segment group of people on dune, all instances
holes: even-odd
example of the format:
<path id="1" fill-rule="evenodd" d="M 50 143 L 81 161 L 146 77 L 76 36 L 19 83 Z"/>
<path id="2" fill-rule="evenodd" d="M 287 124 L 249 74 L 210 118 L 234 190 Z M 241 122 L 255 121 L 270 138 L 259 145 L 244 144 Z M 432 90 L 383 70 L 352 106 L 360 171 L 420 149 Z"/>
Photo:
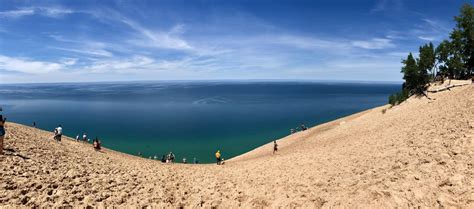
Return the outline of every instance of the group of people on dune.
<path id="1" fill-rule="evenodd" d="M 4 126 L 6 119 L 1 113 L 2 109 L 0 107 L 0 154 L 3 154 L 3 145 L 4 137 L 6 133 Z M 54 130 L 54 135 L 53 139 L 57 142 L 61 142 L 63 131 L 62 125 L 58 125 Z M 164 154 L 162 157 L 161 162 L 166 163 L 174 163 L 175 159 L 174 153 L 170 152 L 165 156 Z M 217 165 L 224 165 L 224 158 L 222 158 L 220 150 L 218 150 L 215 154 Z M 96 151 L 101 151 L 101 141 L 96 137 L 93 141 L 93 146 Z M 277 153 L 278 147 L 277 142 L 274 140 L 273 150 L 273 154 Z M 90 142 L 85 132 L 82 137 L 82 142 Z M 307 129 L 302 123 L 301 130 L 305 130 Z M 197 158 L 194 158 L 194 164 L 198 164 Z M 80 141 L 79 135 L 76 136 L 76 141 Z M 186 158 L 183 158 L 183 163 L 187 163 Z M 157 157 L 155 154 L 154 158 L 156 161 Z M 36 127 L 36 121 L 33 126 Z M 293 129 L 291 129 L 291 130 L 293 134 Z M 141 153 L 138 154 L 141 156 Z"/>
<path id="2" fill-rule="evenodd" d="M 147 159 L 160 160 L 163 163 L 175 163 L 176 157 L 174 153 L 170 151 L 168 154 L 162 156 L 161 160 L 159 159 L 157 155 L 147 157 L 149 158 Z M 187 164 L 188 162 L 186 158 L 187 157 L 183 157 L 182 162 L 183 164 Z M 198 158 L 194 158 L 193 161 L 194 164 L 198 164 L 200 162 L 196 159 Z M 143 157 L 141 151 L 140 153 L 139 151 L 138 156 Z"/>
<path id="3" fill-rule="evenodd" d="M 303 124 L 302 124 L 298 127 L 290 129 L 290 134 L 297 133 L 295 132 L 303 131 L 307 130 L 307 127 Z"/>
<path id="4" fill-rule="evenodd" d="M 58 125 L 53 131 L 54 135 L 53 139 L 58 142 L 62 142 L 61 141 L 63 130 L 62 125 Z M 94 150 L 99 151 L 101 150 L 101 141 L 100 141 L 97 136 L 93 141 L 93 146 Z M 90 140 L 89 138 L 88 140 L 86 133 L 84 133 L 82 137 L 82 142 L 84 142 L 88 143 Z M 76 134 L 76 140 L 77 142 L 81 141 L 78 134 L 77 136 Z M 36 124 L 37 123 L 33 124 L 36 125 Z"/>

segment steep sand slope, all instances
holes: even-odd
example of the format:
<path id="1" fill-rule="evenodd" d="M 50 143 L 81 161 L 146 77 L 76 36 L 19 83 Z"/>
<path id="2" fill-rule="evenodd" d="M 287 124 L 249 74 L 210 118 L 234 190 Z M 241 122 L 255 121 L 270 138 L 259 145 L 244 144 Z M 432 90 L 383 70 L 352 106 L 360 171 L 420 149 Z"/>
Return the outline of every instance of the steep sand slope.
<path id="1" fill-rule="evenodd" d="M 279 140 L 281 150 L 275 155 L 271 155 L 272 145 L 268 144 L 230 160 L 224 166 L 210 165 L 169 165 L 108 150 L 96 153 L 89 145 L 65 140 L 60 145 L 51 140 L 51 133 L 7 122 L 8 135 L 6 141 L 7 155 L 0 156 L 0 205 L 54 206 L 67 205 L 93 205 L 185 206 L 196 207 L 202 206 L 239 207 L 283 206 L 290 207 L 329 207 L 333 206 L 360 207 L 458 206 L 466 208 L 474 208 L 473 140 L 474 136 L 474 85 L 469 85 L 430 95 L 432 99 L 422 98 L 411 98 L 406 102 L 393 108 L 380 107 L 315 127 Z"/>

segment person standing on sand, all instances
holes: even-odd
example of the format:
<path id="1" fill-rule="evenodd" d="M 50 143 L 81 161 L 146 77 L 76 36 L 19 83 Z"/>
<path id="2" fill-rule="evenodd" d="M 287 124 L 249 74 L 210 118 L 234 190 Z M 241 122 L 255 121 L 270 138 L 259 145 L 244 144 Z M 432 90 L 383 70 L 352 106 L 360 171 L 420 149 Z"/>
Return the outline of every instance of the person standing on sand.
<path id="1" fill-rule="evenodd" d="M 61 142 L 62 132 L 62 125 L 58 125 L 58 126 L 55 130 L 55 139 L 59 142 Z"/>
<path id="2" fill-rule="evenodd" d="M 99 139 L 97 138 L 99 137 L 96 137 L 93 142 L 93 146 L 96 151 L 100 151 L 101 149 L 101 143 Z"/>
<path id="3" fill-rule="evenodd" d="M 170 159 L 171 163 L 174 163 L 175 161 L 175 157 L 174 153 L 170 152 Z"/>
<path id="4" fill-rule="evenodd" d="M 170 151 L 168 155 L 167 156 L 167 161 L 165 162 L 169 163 L 173 163 L 175 159 L 175 155 Z"/>
<path id="5" fill-rule="evenodd" d="M 3 148 L 4 138 L 6 134 L 6 132 L 4 126 L 6 119 L 6 117 L 5 119 L 1 113 L 0 115 L 0 155 L 3 155 Z M 0 113 L 2 110 L 2 108 L 0 108 Z"/>
<path id="6" fill-rule="evenodd" d="M 301 131 L 303 131 L 307 130 L 307 127 L 303 124 L 301 124 Z"/>
<path id="7" fill-rule="evenodd" d="M 276 151 L 277 153 L 278 147 L 278 146 L 276 142 L 276 140 L 274 140 L 273 153 L 274 155 Z"/>
<path id="8" fill-rule="evenodd" d="M 217 165 L 220 165 L 221 163 L 221 154 L 219 149 L 215 154 L 216 160 L 217 161 Z"/>
<path id="9" fill-rule="evenodd" d="M 85 143 L 87 140 L 87 134 L 85 133 L 83 133 L 82 139 Z"/>

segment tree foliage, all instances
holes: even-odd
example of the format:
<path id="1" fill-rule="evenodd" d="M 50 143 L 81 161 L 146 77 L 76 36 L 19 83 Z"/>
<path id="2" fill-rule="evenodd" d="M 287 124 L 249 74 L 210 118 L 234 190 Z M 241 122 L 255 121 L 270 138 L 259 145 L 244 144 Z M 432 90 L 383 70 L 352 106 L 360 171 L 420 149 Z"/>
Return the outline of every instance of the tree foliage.
<path id="1" fill-rule="evenodd" d="M 461 8 L 459 16 L 455 16 L 456 26 L 450 34 L 450 40 L 444 40 L 436 49 L 436 56 L 438 60 L 440 73 L 443 75 L 453 79 L 465 79 L 474 75 L 474 7 L 468 4 L 466 4 Z"/>
<path id="2" fill-rule="evenodd" d="M 435 66 L 436 59 L 435 50 L 433 45 L 431 42 L 428 44 L 426 44 L 420 47 L 419 51 L 420 53 L 418 63 L 419 69 L 421 74 L 425 74 L 425 73 L 429 72 L 433 74 L 435 70 L 434 66 Z M 425 77 L 428 78 L 428 76 Z"/>
<path id="3" fill-rule="evenodd" d="M 425 58 L 421 59 L 415 59 L 411 52 L 404 61 L 403 59 L 402 63 L 404 64 L 401 71 L 404 75 L 403 78 L 405 81 L 404 85 L 404 89 L 408 90 L 410 93 L 415 94 L 419 93 L 425 90 L 425 87 L 428 82 L 428 76 L 427 72 L 424 68 L 430 65 Z M 420 47 L 420 56 L 422 52 L 423 47 Z"/>
<path id="4" fill-rule="evenodd" d="M 430 80 L 431 73 L 431 80 L 435 78 L 436 74 L 453 79 L 467 79 L 474 76 L 474 7 L 469 4 L 464 4 L 460 10 L 460 15 L 453 17 L 456 23 L 455 27 L 449 36 L 449 40 L 443 40 L 436 48 L 431 42 L 420 47 L 419 50 L 419 57 L 415 58 L 411 52 L 406 59 L 402 60 L 403 66 L 401 70 L 405 81 L 400 92 L 390 95 L 389 99 L 389 103 L 393 105 L 399 104 L 405 100 L 410 96 L 414 94 L 424 94 Z"/>

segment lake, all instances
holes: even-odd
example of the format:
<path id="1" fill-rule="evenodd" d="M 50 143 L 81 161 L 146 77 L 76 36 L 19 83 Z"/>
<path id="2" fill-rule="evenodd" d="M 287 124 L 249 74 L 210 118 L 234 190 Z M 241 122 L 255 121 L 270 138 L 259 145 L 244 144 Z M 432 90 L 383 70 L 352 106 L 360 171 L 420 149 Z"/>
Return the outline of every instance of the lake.
<path id="1" fill-rule="evenodd" d="M 49 84 L 0 84 L 0 105 L 9 121 L 29 125 L 36 122 L 38 128 L 52 130 L 59 124 L 63 125 L 64 134 L 73 138 L 85 132 L 91 138 L 99 137 L 105 147 L 134 155 L 140 152 L 146 157 L 157 155 L 160 159 L 163 154 L 173 151 L 179 162 L 184 157 L 190 162 L 195 158 L 204 163 L 213 162 L 215 150 L 221 150 L 223 157 L 227 159 L 251 150 L 261 145 L 288 135 L 291 129 L 303 124 L 313 126 L 387 103 L 388 95 L 401 89 L 401 84 L 367 83 L 273 81 L 174 81 L 160 82 L 151 82 L 61 83 Z"/>

